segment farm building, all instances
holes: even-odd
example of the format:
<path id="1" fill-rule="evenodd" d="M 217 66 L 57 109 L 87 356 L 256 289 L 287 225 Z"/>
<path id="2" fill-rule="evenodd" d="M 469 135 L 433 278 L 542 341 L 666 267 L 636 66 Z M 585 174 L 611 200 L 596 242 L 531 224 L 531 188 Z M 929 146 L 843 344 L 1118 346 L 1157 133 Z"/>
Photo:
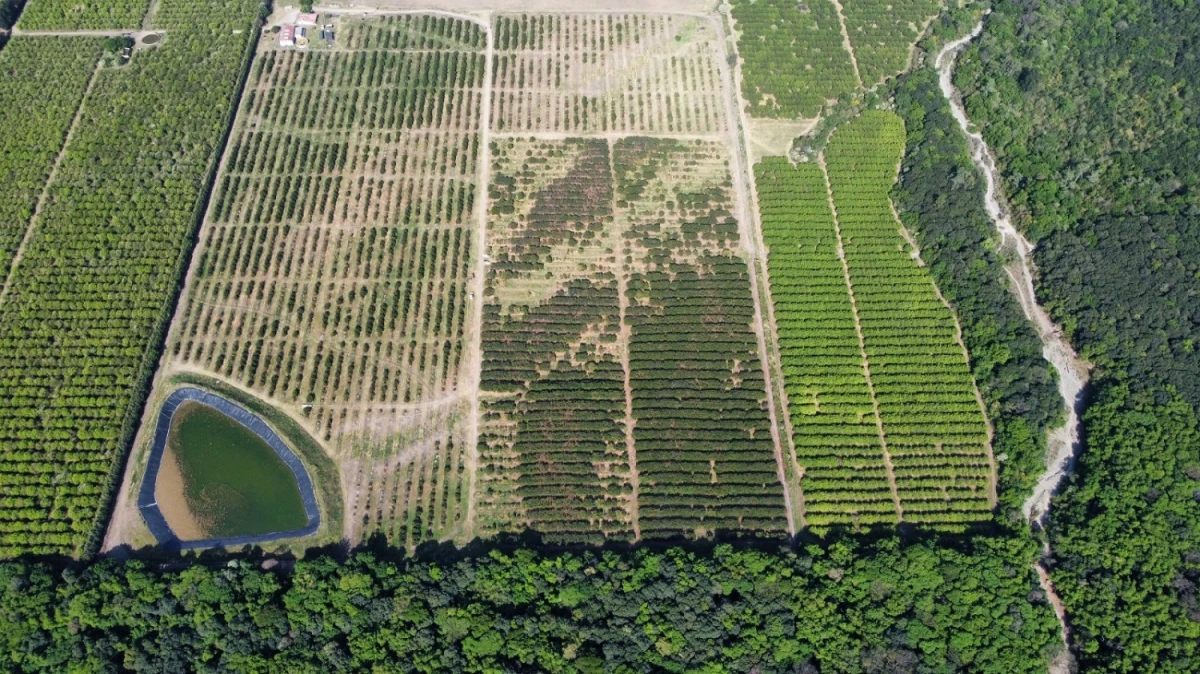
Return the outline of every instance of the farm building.
<path id="1" fill-rule="evenodd" d="M 292 25 L 285 25 L 281 27 L 279 35 L 279 45 L 282 47 L 295 47 L 295 38 L 296 26 Z"/>
<path id="2" fill-rule="evenodd" d="M 316 26 L 318 17 L 317 13 L 313 12 L 314 13 L 302 13 L 298 16 L 296 24 L 300 26 Z"/>

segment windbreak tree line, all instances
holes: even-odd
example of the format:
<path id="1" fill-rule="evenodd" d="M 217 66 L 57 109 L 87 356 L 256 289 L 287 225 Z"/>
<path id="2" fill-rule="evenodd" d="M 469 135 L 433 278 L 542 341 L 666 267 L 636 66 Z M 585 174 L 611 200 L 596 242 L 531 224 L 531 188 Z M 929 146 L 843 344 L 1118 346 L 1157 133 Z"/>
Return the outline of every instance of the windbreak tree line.
<path id="1" fill-rule="evenodd" d="M 895 538 L 860 547 L 849 541 L 770 553 L 723 546 L 697 553 L 676 548 L 632 553 L 594 552 L 545 555 L 522 551 L 453 562 L 387 562 L 363 553 L 341 563 L 329 558 L 299 561 L 290 574 L 280 574 L 243 561 L 160 573 L 139 562 L 104 562 L 65 571 L 41 564 L 0 564 L 0 668 L 9 672 L 88 671 L 393 672 L 674 672 L 735 673 L 1031 672 L 1045 671 L 1045 660 L 1059 647 L 1057 626 L 1029 565 L 1034 546 L 1013 540 L 980 540 L 963 550 L 931 543 L 901 546 Z"/>
<path id="2" fill-rule="evenodd" d="M 1021 2 L 998 2 L 979 43 L 965 54 L 957 76 L 971 119 L 981 126 L 1000 163 L 1004 187 L 1019 225 L 1037 241 L 1038 293 L 1084 357 L 1094 364 L 1091 401 L 1083 421 L 1085 446 L 1075 477 L 1054 504 L 1050 532 L 1055 564 L 1053 574 L 1071 619 L 1073 641 L 1087 670 L 1126 672 L 1180 672 L 1200 669 L 1200 617 L 1196 593 L 1200 580 L 1200 420 L 1200 357 L 1195 342 L 1200 322 L 1200 138 L 1200 8 L 1195 2 L 1068 2 L 1048 0 L 1033 7 Z"/>

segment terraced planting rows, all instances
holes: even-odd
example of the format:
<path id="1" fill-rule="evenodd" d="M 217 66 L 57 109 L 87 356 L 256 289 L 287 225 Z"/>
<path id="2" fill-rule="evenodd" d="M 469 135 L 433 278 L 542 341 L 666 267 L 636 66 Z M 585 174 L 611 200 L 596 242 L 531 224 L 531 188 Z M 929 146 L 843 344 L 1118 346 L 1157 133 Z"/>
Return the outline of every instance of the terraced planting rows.
<path id="1" fill-rule="evenodd" d="M 473 235 L 483 71 L 482 30 L 469 21 L 413 15 L 352 24 L 342 38 L 355 48 L 306 52 L 264 49 L 255 61 L 186 293 L 173 328 L 165 371 L 196 370 L 229 380 L 291 412 L 342 462 L 349 535 L 361 538 L 379 531 L 400 546 L 446 535 L 463 521 L 467 496 L 465 423 L 469 407 L 460 383 L 466 318 L 466 287 Z"/>
<path id="2" fill-rule="evenodd" d="M 818 116 L 827 101 L 857 90 L 859 85 L 849 53 L 846 49 L 836 8 L 829 0 L 815 0 L 801 3 L 794 0 L 736 0 L 732 12 L 738 39 L 738 52 L 742 59 L 743 95 L 750 105 L 750 112 L 753 116 L 790 118 Z"/>
<path id="3" fill-rule="evenodd" d="M 927 271 L 919 267 L 909 247 L 896 238 L 899 225 L 887 195 L 894 181 L 906 138 L 901 118 L 888 112 L 870 111 L 837 130 L 827 149 L 828 176 L 877 399 L 905 521 L 950 524 L 988 518 L 996 496 L 987 424 L 952 313 L 939 297 Z"/>
<path id="4" fill-rule="evenodd" d="M 494 20 L 496 50 L 492 113 L 494 131 L 510 133 L 544 132 L 583 133 L 713 134 L 724 131 L 723 109 L 713 93 L 721 90 L 717 58 L 720 48 L 714 27 L 705 19 L 672 15 L 582 14 L 522 15 L 500 15 Z"/>
<path id="5" fill-rule="evenodd" d="M 0 555 L 25 552 L 74 554 L 98 541 L 97 519 L 135 428 L 137 408 L 157 356 L 154 348 L 165 322 L 204 187 L 242 70 L 252 13 L 240 13 L 232 2 L 219 29 L 198 28 L 176 31 L 164 46 L 138 54 L 126 67 L 99 72 L 36 225 L 0 309 L 0 437 L 4 498 L 0 527 Z M 183 0 L 163 0 L 164 7 Z"/>
<path id="6" fill-rule="evenodd" d="M 770 274 L 798 462 L 803 468 L 807 524 L 818 526 L 837 524 L 869 525 L 897 520 L 954 529 L 989 518 L 995 499 L 995 479 L 988 427 L 953 316 L 910 246 L 906 244 L 888 198 L 904 143 L 903 123 L 892 113 L 871 111 L 837 129 L 827 149 L 828 184 L 821 168 L 775 160 L 759 165 L 758 182 L 764 236 L 770 247 Z"/>
<path id="7" fill-rule="evenodd" d="M 100 57 L 100 41 L 94 38 L 54 37 L 29 38 L 17 37 L 8 43 L 0 53 L 0 75 L 5 85 L 0 89 L 0 127 L 5 130 L 0 136 L 0 184 L 0 276 L 7 276 L 12 260 L 26 232 L 53 166 Z"/>
<path id="8" fill-rule="evenodd" d="M 724 144 L 631 136 L 614 142 L 580 138 L 561 141 L 503 140 L 495 144 L 488 245 L 492 255 L 485 305 L 483 396 L 487 403 L 480 448 L 483 464 L 481 507 L 492 530 L 531 528 L 556 541 L 585 541 L 706 534 L 721 530 L 787 531 L 783 498 L 768 420 L 745 260 L 738 256 L 738 224 L 731 214 L 732 192 Z"/>

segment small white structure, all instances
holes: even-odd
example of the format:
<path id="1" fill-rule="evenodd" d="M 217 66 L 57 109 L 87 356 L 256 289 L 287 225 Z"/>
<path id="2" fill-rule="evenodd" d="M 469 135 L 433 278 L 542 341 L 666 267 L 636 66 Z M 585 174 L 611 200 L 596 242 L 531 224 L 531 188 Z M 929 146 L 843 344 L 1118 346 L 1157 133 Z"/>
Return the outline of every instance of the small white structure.
<path id="1" fill-rule="evenodd" d="M 295 43 L 298 48 L 306 48 L 309 43 L 307 27 L 297 26 L 295 30 Z"/>
<path id="2" fill-rule="evenodd" d="M 296 43 L 295 40 L 296 25 L 282 25 L 279 35 L 279 45 L 282 47 L 294 47 Z"/>
<path id="3" fill-rule="evenodd" d="M 297 25 L 304 26 L 317 26 L 318 14 L 314 12 L 311 13 L 300 13 L 297 19 Z"/>

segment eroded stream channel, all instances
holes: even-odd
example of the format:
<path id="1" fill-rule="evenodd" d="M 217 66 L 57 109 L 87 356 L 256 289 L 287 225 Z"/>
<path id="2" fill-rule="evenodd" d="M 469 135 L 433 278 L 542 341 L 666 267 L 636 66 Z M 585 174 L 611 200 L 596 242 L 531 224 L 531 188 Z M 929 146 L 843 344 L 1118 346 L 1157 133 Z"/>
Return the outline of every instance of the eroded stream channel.
<path id="1" fill-rule="evenodd" d="M 1072 470 L 1079 444 L 1079 420 L 1083 404 L 1082 393 L 1088 379 L 1088 369 L 1043 307 L 1038 303 L 1033 283 L 1034 273 L 1033 246 L 1015 227 L 1001 202 L 998 173 L 993 155 L 980 133 L 974 130 L 966 114 L 960 94 L 953 85 L 953 73 L 960 49 L 981 34 L 984 24 L 981 20 L 968 35 L 945 45 L 936 58 L 941 91 L 949 103 L 954 117 L 967 140 L 972 160 L 985 179 L 985 207 L 1000 237 L 1000 249 L 1006 260 L 1005 268 L 1012 281 L 1012 288 L 1027 318 L 1035 328 L 1043 345 L 1043 357 L 1057 370 L 1059 390 L 1066 414 L 1065 423 L 1048 431 L 1046 469 L 1039 479 L 1033 492 L 1023 505 L 1024 516 L 1030 524 L 1042 525 L 1048 513 L 1051 498 L 1064 476 Z M 1068 640 L 1063 609 L 1046 571 L 1039 562 L 1036 566 L 1043 588 L 1047 593 L 1063 628 L 1063 639 Z"/>

